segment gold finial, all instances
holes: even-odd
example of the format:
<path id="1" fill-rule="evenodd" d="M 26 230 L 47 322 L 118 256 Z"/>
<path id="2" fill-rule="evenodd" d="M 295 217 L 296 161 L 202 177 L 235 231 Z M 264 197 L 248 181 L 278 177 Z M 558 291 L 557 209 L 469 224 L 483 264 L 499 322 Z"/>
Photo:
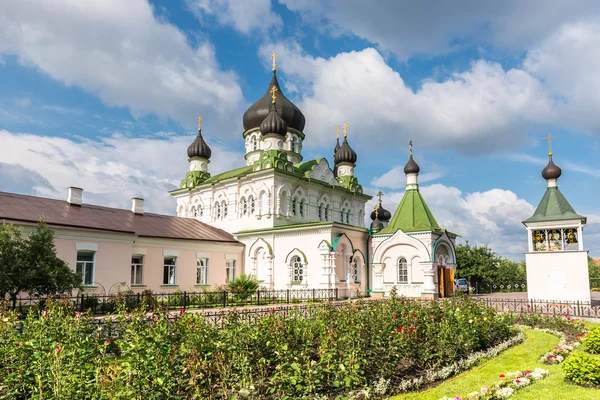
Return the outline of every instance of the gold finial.
<path id="1" fill-rule="evenodd" d="M 202 116 L 198 116 L 197 120 L 198 124 L 198 130 L 201 130 L 202 125 L 201 120 L 202 122 L 203 118 Z"/>
<path id="2" fill-rule="evenodd" d="M 347 129 L 348 125 L 347 122 L 344 122 L 344 124 L 342 126 L 344 137 L 345 139 L 347 136 Z"/>
<path id="3" fill-rule="evenodd" d="M 276 59 L 278 56 L 278 55 L 274 50 L 270 58 L 272 61 L 272 71 L 275 72 L 276 70 Z"/>
<path id="4" fill-rule="evenodd" d="M 378 205 L 380 204 L 376 204 L 375 207 L 375 214 L 376 218 L 374 219 L 378 219 L 378 214 L 379 210 L 378 212 L 380 206 Z"/>
<path id="5" fill-rule="evenodd" d="M 383 204 L 382 203 L 382 198 L 383 194 L 380 190 L 377 194 L 377 195 L 379 199 L 379 205 Z"/>
<path id="6" fill-rule="evenodd" d="M 413 152 L 413 144 L 411 139 L 409 142 L 409 154 L 412 158 Z"/>
<path id="7" fill-rule="evenodd" d="M 275 92 L 279 90 L 277 88 L 274 84 L 270 90 L 271 95 L 272 93 L 272 103 L 275 104 L 276 98 Z"/>
<path id="8" fill-rule="evenodd" d="M 557 138 L 553 136 L 552 137 L 550 132 L 548 132 L 548 136 L 543 140 L 548 140 L 548 144 L 549 148 L 548 156 L 552 157 L 551 156 L 553 155 L 552 150 L 552 146 L 551 141 L 552 139 L 556 139 Z"/>
<path id="9" fill-rule="evenodd" d="M 338 126 L 336 126 L 336 139 L 339 139 L 339 133 L 340 127 Z"/>

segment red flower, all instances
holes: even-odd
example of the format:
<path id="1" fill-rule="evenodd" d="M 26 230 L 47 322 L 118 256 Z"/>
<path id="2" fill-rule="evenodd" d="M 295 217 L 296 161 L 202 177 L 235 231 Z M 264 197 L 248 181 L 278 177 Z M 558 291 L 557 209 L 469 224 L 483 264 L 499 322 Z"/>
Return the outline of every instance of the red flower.
<path id="1" fill-rule="evenodd" d="M 397 331 L 400 333 L 402 333 L 404 330 L 404 326 L 400 326 Z"/>
<path id="2" fill-rule="evenodd" d="M 107 344 L 111 343 L 110 342 L 110 339 L 106 339 L 105 342 Z"/>
<path id="3" fill-rule="evenodd" d="M 503 378 L 506 376 L 504 374 L 500 374 L 499 377 L 499 378 Z"/>
<path id="4" fill-rule="evenodd" d="M 339 353 L 341 356 L 343 354 L 341 350 L 340 349 Z"/>
<path id="5" fill-rule="evenodd" d="M 415 328 L 411 327 L 410 329 L 409 327 L 409 332 L 412 333 L 415 331 Z"/>
<path id="6" fill-rule="evenodd" d="M 42 313 L 42 314 L 44 317 L 48 316 L 48 311 L 44 310 Z"/>
<path id="7" fill-rule="evenodd" d="M 396 314 L 394 314 L 393 318 L 396 319 L 398 318 L 398 315 Z"/>
<path id="8" fill-rule="evenodd" d="M 414 318 L 417 316 L 414 312 L 412 315 L 413 319 Z"/>
<path id="9" fill-rule="evenodd" d="M 60 354 L 61 350 L 59 346 L 58 348 L 55 349 L 55 351 L 57 355 Z"/>
<path id="10" fill-rule="evenodd" d="M 181 309 L 179 310 L 181 314 L 185 313 L 186 312 L 186 308 L 185 307 L 181 307 L 183 308 L 179 308 Z"/>
<path id="11" fill-rule="evenodd" d="M 517 380 L 516 378 L 515 383 L 519 384 L 521 382 L 518 378 Z"/>
<path id="12" fill-rule="evenodd" d="M 275 313 L 275 309 L 273 307 L 270 312 L 273 313 Z"/>

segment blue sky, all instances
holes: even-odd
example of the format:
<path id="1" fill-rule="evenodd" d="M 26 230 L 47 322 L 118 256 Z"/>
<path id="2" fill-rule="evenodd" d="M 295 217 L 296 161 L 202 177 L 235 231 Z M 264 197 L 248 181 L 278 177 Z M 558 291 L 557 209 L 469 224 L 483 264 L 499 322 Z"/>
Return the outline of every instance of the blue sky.
<path id="1" fill-rule="evenodd" d="M 130 197 L 143 196 L 151 212 L 174 213 L 176 205 L 166 192 L 176 186 L 187 170 L 186 148 L 193 139 L 196 115 L 204 115 L 204 134 L 213 151 L 210 167 L 212 174 L 243 165 L 242 114 L 267 88 L 270 78 L 270 53 L 278 51 L 278 74 L 286 94 L 303 110 L 307 120 L 304 157 L 331 157 L 336 126 L 348 121 L 349 141 L 359 155 L 356 173 L 368 193 L 385 192 L 384 205 L 393 211 L 403 194 L 404 178 L 401 168 L 407 161 L 408 141 L 414 140 L 416 161 L 421 165 L 421 188 L 439 223 L 474 244 L 488 244 L 502 254 L 519 260 L 525 248 L 525 231 L 520 221 L 530 216 L 546 188 L 540 173 L 547 160 L 547 143 L 541 139 L 550 131 L 554 134 L 554 161 L 564 170 L 558 185 L 579 214 L 588 216 L 585 245 L 600 257 L 599 155 L 600 105 L 600 3 L 593 1 L 511 1 L 491 3 L 472 0 L 419 2 L 338 0 L 196 0 L 10 1 L 2 3 L 0 15 L 0 190 L 65 199 L 68 185 L 84 187 L 84 202 L 127 208 Z"/>

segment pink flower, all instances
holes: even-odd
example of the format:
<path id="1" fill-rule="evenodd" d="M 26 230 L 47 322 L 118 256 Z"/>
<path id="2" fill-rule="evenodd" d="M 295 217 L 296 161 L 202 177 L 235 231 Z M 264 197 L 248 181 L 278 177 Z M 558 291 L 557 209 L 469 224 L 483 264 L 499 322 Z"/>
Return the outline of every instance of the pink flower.
<path id="1" fill-rule="evenodd" d="M 181 309 L 179 310 L 181 314 L 185 313 L 186 312 L 186 308 L 185 307 L 181 307 L 183 308 L 179 308 Z"/>
<path id="2" fill-rule="evenodd" d="M 393 318 L 396 319 L 398 318 L 398 315 L 396 314 L 394 314 Z"/>
<path id="3" fill-rule="evenodd" d="M 340 350 L 339 353 L 341 355 L 344 353 Z"/>
<path id="4" fill-rule="evenodd" d="M 106 344 L 110 344 L 111 340 L 110 339 L 106 339 L 105 342 Z"/>
<path id="5" fill-rule="evenodd" d="M 515 382 L 517 384 L 519 384 L 521 381 L 518 379 L 516 379 Z"/>
<path id="6" fill-rule="evenodd" d="M 19 342 L 19 347 L 22 347 L 23 346 L 23 342 Z"/>
<path id="7" fill-rule="evenodd" d="M 402 333 L 404 330 L 404 326 L 400 326 L 397 331 L 397 332 Z"/>
<path id="8" fill-rule="evenodd" d="M 42 313 L 43 316 L 46 317 L 48 316 L 48 311 L 44 310 Z"/>
<path id="9" fill-rule="evenodd" d="M 80 312 L 76 312 L 75 316 L 78 317 L 79 317 L 83 314 Z"/>
<path id="10" fill-rule="evenodd" d="M 61 350 L 60 347 L 57 347 L 55 350 L 55 351 L 57 355 L 60 354 Z"/>

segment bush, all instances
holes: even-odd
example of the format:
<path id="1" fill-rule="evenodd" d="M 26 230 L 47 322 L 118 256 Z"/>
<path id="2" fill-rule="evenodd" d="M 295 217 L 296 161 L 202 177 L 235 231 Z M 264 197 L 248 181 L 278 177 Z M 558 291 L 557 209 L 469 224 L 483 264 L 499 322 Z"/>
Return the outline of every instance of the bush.
<path id="1" fill-rule="evenodd" d="M 259 286 L 260 282 L 252 275 L 241 274 L 240 276 L 230 281 L 228 285 L 231 291 L 237 299 L 241 300 L 245 300 L 252 296 L 257 290 Z"/>
<path id="2" fill-rule="evenodd" d="M 600 359 L 585 354 L 579 353 L 570 356 L 563 364 L 563 368 L 566 378 L 576 383 L 583 385 L 600 385 Z"/>
<path id="3" fill-rule="evenodd" d="M 200 315 L 182 312 L 178 318 L 170 319 L 162 312 L 148 318 L 144 310 L 126 312 L 122 304 L 114 325 L 107 320 L 99 328 L 87 314 L 79 315 L 71 308 L 51 303 L 39 313 L 29 313 L 23 322 L 20 334 L 15 327 L 16 314 L 0 311 L 0 356 L 3 372 L 0 376 L 0 398 L 33 398 L 44 392 L 47 398 L 88 398 L 92 392 L 96 398 L 197 398 L 218 399 L 248 396 L 261 399 L 314 398 L 318 394 L 343 398 L 350 391 L 373 386 L 384 379 L 393 387 L 403 378 L 422 376 L 432 369 L 439 369 L 465 359 L 474 352 L 484 350 L 503 342 L 516 334 L 510 317 L 470 300 L 453 300 L 430 302 L 394 298 L 388 301 L 355 302 L 338 306 L 327 304 L 289 311 L 266 310 L 262 315 L 233 312 L 216 324 Z"/>
<path id="4" fill-rule="evenodd" d="M 586 350 L 590 353 L 595 354 L 600 354 L 600 327 L 596 327 L 589 332 L 584 341 Z"/>

